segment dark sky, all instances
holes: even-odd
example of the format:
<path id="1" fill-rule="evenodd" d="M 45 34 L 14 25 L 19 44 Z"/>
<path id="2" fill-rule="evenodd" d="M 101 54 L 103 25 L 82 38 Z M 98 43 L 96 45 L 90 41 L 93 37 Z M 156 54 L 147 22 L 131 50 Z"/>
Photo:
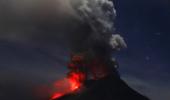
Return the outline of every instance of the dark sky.
<path id="1" fill-rule="evenodd" d="M 170 64 L 169 60 L 170 52 L 169 54 L 170 48 L 170 32 L 169 28 L 170 24 L 170 0 L 115 0 L 115 4 L 117 12 L 117 16 L 116 23 L 117 32 L 121 34 L 125 39 L 128 45 L 128 48 L 118 53 L 114 53 L 113 56 L 116 56 L 120 64 L 119 70 L 122 77 L 131 86 L 143 94 L 148 96 L 154 100 L 170 100 L 170 70 L 169 66 Z M 3 98 L 3 100 L 39 100 L 39 90 L 47 91 L 47 93 L 40 93 L 44 99 L 46 98 L 46 94 L 48 94 L 48 89 L 53 82 L 61 77 L 65 74 L 66 70 L 66 63 L 68 60 L 68 55 L 67 49 L 63 47 L 63 45 L 53 40 L 47 40 L 53 36 L 48 35 L 48 39 L 44 38 L 40 39 L 40 44 L 36 41 L 28 42 L 0 40 L 0 99 Z M 50 27 L 55 25 L 51 24 L 47 27 L 48 26 L 39 26 L 44 29 L 40 31 L 36 31 L 39 35 L 41 32 L 48 33 L 52 33 L 56 30 Z M 31 25 L 27 25 L 30 27 L 25 30 L 21 32 L 27 32 L 28 29 L 32 30 Z M 30 24 L 27 20 L 25 24 Z M 24 19 L 18 19 L 22 21 Z M 21 28 L 24 26 L 18 26 Z M 47 22 L 41 24 L 46 24 Z"/>
<path id="2" fill-rule="evenodd" d="M 170 70 L 169 66 L 170 64 L 169 60 L 170 52 L 169 54 L 170 48 L 170 44 L 169 46 L 170 40 L 170 32 L 169 28 L 170 24 L 170 1 L 166 0 L 115 0 L 117 11 L 117 30 L 124 36 L 127 41 L 128 45 L 128 49 L 117 55 L 121 65 L 120 70 L 122 74 L 132 77 L 136 78 L 142 81 L 146 84 L 148 85 L 146 91 L 143 87 L 141 90 L 153 98 L 153 100 L 162 100 L 160 99 L 168 100 L 170 97 L 168 96 L 170 92 L 170 88 L 169 83 L 170 73 L 169 75 Z M 133 86 L 135 83 L 132 82 Z M 139 83 L 141 85 L 142 83 L 143 82 Z M 131 81 L 128 82 L 131 83 Z"/>

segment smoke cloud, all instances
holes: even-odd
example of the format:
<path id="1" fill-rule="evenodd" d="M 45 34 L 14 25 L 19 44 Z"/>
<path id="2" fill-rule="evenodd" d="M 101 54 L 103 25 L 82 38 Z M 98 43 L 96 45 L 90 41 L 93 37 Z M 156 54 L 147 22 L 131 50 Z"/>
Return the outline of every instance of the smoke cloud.
<path id="1" fill-rule="evenodd" d="M 113 33 L 115 33 L 114 20 L 116 16 L 116 11 L 115 11 L 113 2 L 108 0 L 47 0 L 23 0 L 25 1 L 17 0 L 4 0 L 0 1 L 1 7 L 0 14 L 1 12 L 0 23 L 0 40 L 17 41 L 24 41 L 49 42 L 54 41 L 57 43 L 65 43 L 72 46 L 73 51 L 79 51 L 87 49 L 91 45 L 92 41 L 99 41 L 108 44 L 111 38 Z"/>
<path id="2" fill-rule="evenodd" d="M 89 26 L 84 28 L 88 28 L 84 30 L 89 30 L 88 32 L 86 31 L 77 32 L 76 35 L 77 33 L 76 37 L 79 34 L 84 37 L 77 37 L 75 38 L 80 38 L 79 40 L 74 43 L 80 43 L 75 45 L 74 50 L 77 46 L 79 50 L 77 50 L 78 52 L 87 51 L 92 52 L 90 53 L 97 56 L 101 55 L 100 56 L 111 58 L 109 57 L 112 50 L 118 50 L 122 48 L 126 48 L 127 46 L 124 40 L 120 35 L 116 34 L 115 29 L 114 22 L 116 15 L 116 11 L 114 7 L 113 1 L 107 0 L 82 0 L 84 1 L 78 0 L 72 0 L 71 3 L 74 9 L 77 14 L 81 19 L 81 20 L 85 25 Z"/>
<path id="3" fill-rule="evenodd" d="M 2 40 L 15 41 L 22 41 L 22 42 L 35 40 L 40 42 L 44 41 L 48 41 L 55 40 L 58 42 L 57 40 L 60 40 L 61 37 L 69 36 L 65 34 L 71 33 L 74 28 L 78 23 L 79 25 L 78 19 L 75 15 L 73 10 L 72 10 L 68 0 L 23 0 L 25 1 L 19 0 L 1 0 L 0 2 L 1 8 L 0 12 L 1 16 L 0 17 L 0 39 Z"/>

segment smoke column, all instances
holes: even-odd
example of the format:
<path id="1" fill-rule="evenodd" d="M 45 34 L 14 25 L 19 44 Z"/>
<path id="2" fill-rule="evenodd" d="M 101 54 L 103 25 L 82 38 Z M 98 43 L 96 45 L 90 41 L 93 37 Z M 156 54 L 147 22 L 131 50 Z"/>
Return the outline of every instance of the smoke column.
<path id="1" fill-rule="evenodd" d="M 73 48 L 73 52 L 83 52 L 88 51 L 89 55 L 98 56 L 109 58 L 110 54 L 112 50 L 118 50 L 121 48 L 126 48 L 127 46 L 124 40 L 120 35 L 116 34 L 115 33 L 114 21 L 116 16 L 116 11 L 114 7 L 113 1 L 109 0 L 70 0 L 71 4 L 77 15 L 80 19 L 82 23 L 82 28 L 79 29 L 81 29 L 79 32 L 73 33 L 75 37 L 72 38 L 72 43 L 71 41 Z"/>
<path id="2" fill-rule="evenodd" d="M 115 33 L 114 21 L 116 16 L 116 13 L 113 2 L 110 0 L 47 0 L 23 0 L 25 1 L 16 0 L 12 1 L 2 0 L 0 3 L 2 5 L 0 11 L 1 15 L 0 20 L 0 27 L 1 25 L 0 32 L 0 39 L 11 40 L 15 41 L 21 40 L 25 41 L 28 40 L 36 40 L 42 42 L 49 40 L 54 40 L 59 41 L 64 44 L 65 42 L 71 46 L 73 52 L 88 51 L 88 49 L 94 46 L 92 45 L 98 43 L 108 44 L 110 42 L 114 50 L 117 47 L 121 46 L 125 47 L 126 46 L 123 40 L 120 36 L 111 36 Z M 118 40 L 122 40 L 121 43 L 117 41 Z M 50 29 L 54 32 L 49 32 Z M 111 43 L 110 40 L 115 41 Z M 119 38 L 120 39 L 115 39 L 115 38 Z M 110 38 L 113 37 L 114 39 Z"/>

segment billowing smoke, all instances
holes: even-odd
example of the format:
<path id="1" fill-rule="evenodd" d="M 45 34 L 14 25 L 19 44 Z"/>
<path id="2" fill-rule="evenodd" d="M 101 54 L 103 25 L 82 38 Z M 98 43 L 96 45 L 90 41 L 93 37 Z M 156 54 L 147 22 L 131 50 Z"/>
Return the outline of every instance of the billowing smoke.
<path id="1" fill-rule="evenodd" d="M 118 50 L 123 47 L 126 47 L 126 44 L 123 39 L 120 35 L 116 34 L 115 30 L 114 21 L 116 16 L 116 12 L 114 6 L 113 1 L 109 0 L 47 0 L 23 0 L 25 1 L 17 0 L 3 0 L 0 1 L 1 7 L 0 14 L 1 12 L 0 22 L 1 20 L 0 27 L 0 40 L 17 41 L 29 41 L 29 42 L 45 44 L 53 43 L 57 46 L 59 44 L 65 45 L 69 48 L 71 48 L 71 52 L 75 53 L 79 53 L 84 52 L 92 57 L 99 56 L 106 57 L 106 58 L 110 56 L 113 50 Z"/>
<path id="2" fill-rule="evenodd" d="M 72 48 L 78 52 L 88 51 L 91 52 L 91 55 L 96 56 L 109 57 L 112 50 L 118 50 L 122 48 L 126 48 L 127 46 L 124 40 L 120 35 L 116 34 L 115 33 L 114 21 L 116 16 L 116 11 L 114 7 L 113 1 L 109 0 L 71 0 L 71 2 L 72 6 L 76 13 L 80 18 L 82 22 L 84 25 L 85 30 L 81 30 L 81 32 L 77 32 L 75 36 L 77 36 L 74 38 L 78 39 L 77 41 L 73 40 L 75 42 L 72 42 L 74 47 Z M 79 36 L 81 37 L 76 37 Z"/>
<path id="3" fill-rule="evenodd" d="M 25 1 L 17 0 L 3 0 L 0 1 L 1 7 L 0 14 L 1 12 L 0 23 L 0 39 L 19 41 L 18 40 L 26 41 L 35 40 L 39 42 L 53 41 L 61 43 L 66 43 L 72 46 L 73 51 L 81 51 L 81 50 L 85 51 L 85 49 L 90 48 L 94 42 L 100 42 L 108 44 L 111 38 L 113 33 L 115 33 L 114 20 L 116 16 L 116 11 L 115 11 L 113 2 L 108 0 L 47 0 L 23 0 Z M 115 40 L 121 40 L 120 39 Z M 116 44 L 111 44 L 114 45 Z"/>

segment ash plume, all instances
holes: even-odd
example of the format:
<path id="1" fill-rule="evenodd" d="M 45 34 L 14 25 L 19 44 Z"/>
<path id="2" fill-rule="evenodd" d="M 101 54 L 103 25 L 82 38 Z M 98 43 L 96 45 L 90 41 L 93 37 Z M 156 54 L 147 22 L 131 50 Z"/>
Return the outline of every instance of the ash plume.
<path id="1" fill-rule="evenodd" d="M 116 16 L 116 13 L 113 2 L 109 0 L 47 0 L 26 0 L 22 1 L 18 0 L 11 1 L 7 0 L 0 1 L 1 7 L 0 14 L 1 12 L 0 23 L 0 40 L 17 41 L 30 41 L 35 40 L 39 42 L 50 41 L 54 40 L 54 41 L 68 44 L 76 51 L 77 51 L 89 48 L 94 41 L 99 41 L 108 44 L 111 39 L 113 33 L 114 35 L 115 33 L 114 20 Z"/>
<path id="2" fill-rule="evenodd" d="M 84 32 L 83 33 L 83 29 L 81 32 L 77 32 L 75 36 L 81 36 L 77 34 L 82 34 L 80 35 L 84 37 L 77 37 L 75 38 L 80 40 L 72 42 L 74 47 L 72 48 L 75 49 L 77 53 L 78 52 L 87 51 L 91 52 L 91 55 L 101 56 L 105 58 L 106 57 L 110 58 L 110 53 L 111 55 L 112 50 L 118 50 L 122 48 L 126 48 L 127 46 L 123 38 L 118 34 L 116 34 L 115 30 L 114 21 L 116 17 L 116 11 L 114 7 L 113 1 L 109 0 L 82 0 L 84 1 L 78 0 L 72 0 L 71 3 L 73 7 L 73 8 L 77 14 L 81 19 L 82 23 L 83 23 L 86 25 L 85 30 L 89 30 Z M 78 45 L 75 43 L 79 43 Z M 78 48 L 78 49 L 75 48 L 79 47 Z"/>

